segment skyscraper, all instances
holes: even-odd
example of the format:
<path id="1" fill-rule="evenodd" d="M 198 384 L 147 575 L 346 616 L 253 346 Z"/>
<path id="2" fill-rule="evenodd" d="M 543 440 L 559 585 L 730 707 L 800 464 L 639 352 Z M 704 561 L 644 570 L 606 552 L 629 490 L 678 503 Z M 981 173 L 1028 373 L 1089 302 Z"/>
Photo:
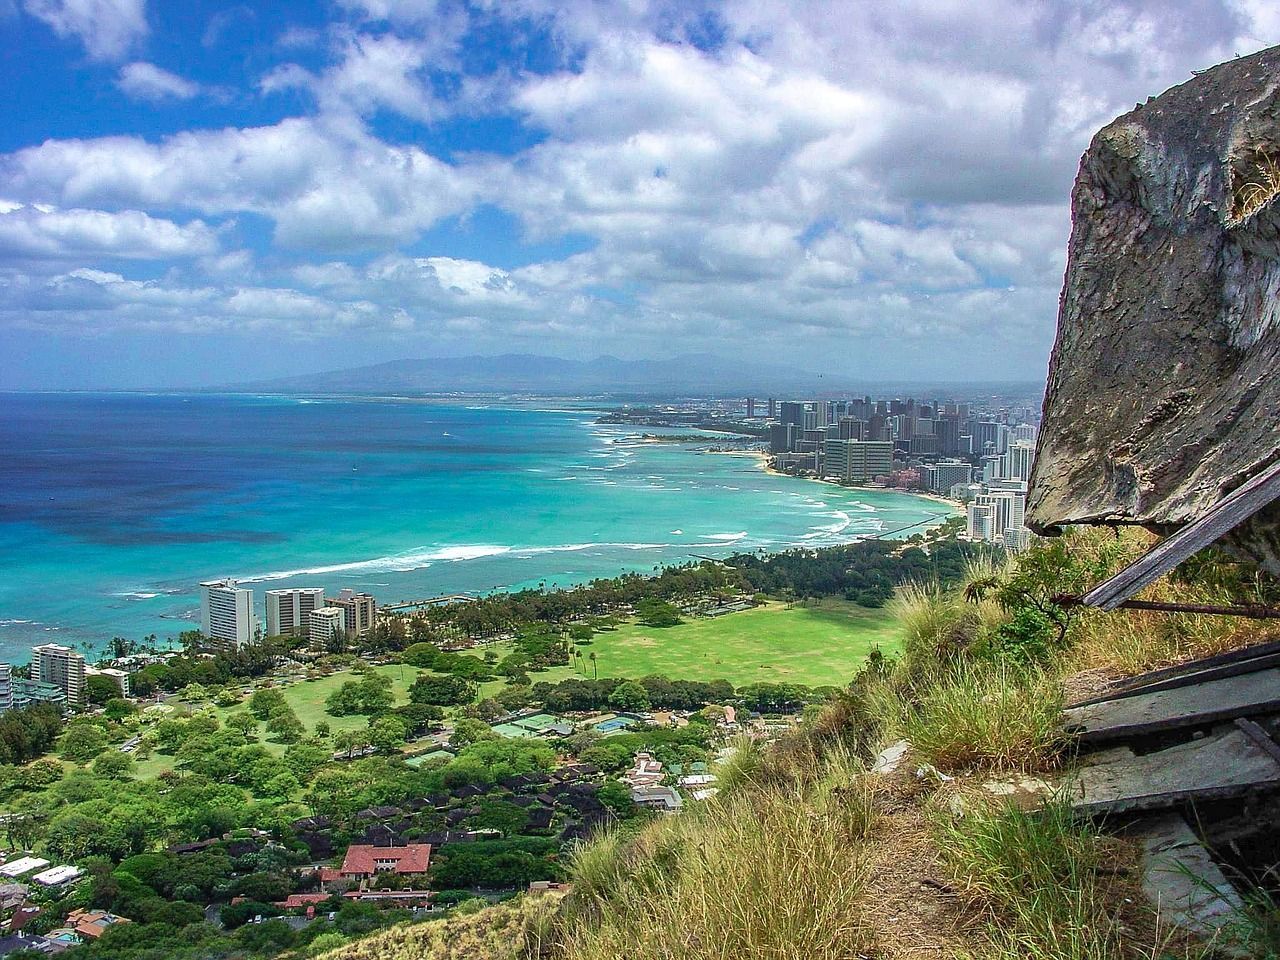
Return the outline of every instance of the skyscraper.
<path id="1" fill-rule="evenodd" d="M 33 647 L 30 669 L 32 680 L 58 687 L 65 695 L 68 706 L 84 706 L 86 696 L 85 682 L 86 668 L 84 657 L 68 647 L 51 643 Z"/>
<path id="2" fill-rule="evenodd" d="M 266 614 L 266 635 L 271 636 L 289 635 L 298 636 L 307 636 L 310 612 L 325 605 L 323 587 L 318 587 L 267 590 L 265 594 Z"/>
<path id="3" fill-rule="evenodd" d="M 200 585 L 201 609 L 201 633 L 219 647 L 230 649 L 237 649 L 253 641 L 258 630 L 258 623 L 254 609 L 252 589 L 238 587 L 233 579 L 203 582 Z"/>

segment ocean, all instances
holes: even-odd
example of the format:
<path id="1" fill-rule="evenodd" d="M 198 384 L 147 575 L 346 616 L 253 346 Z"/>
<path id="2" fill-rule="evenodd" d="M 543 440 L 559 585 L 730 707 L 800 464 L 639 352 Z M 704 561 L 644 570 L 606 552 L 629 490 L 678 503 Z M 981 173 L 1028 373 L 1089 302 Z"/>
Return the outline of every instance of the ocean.
<path id="1" fill-rule="evenodd" d="M 596 423 L 596 413 L 567 404 L 444 402 L 404 398 L 50 393 L 0 395 L 0 661 L 27 662 L 32 644 L 54 641 L 97 651 L 111 636 L 172 638 L 198 621 L 197 582 L 231 575 L 259 592 L 275 587 L 307 585 L 368 591 L 382 603 L 464 592 L 561 585 L 739 551 L 834 544 L 948 514 L 944 504 L 897 493 L 847 490 L 765 473 L 755 458 L 699 451 L 697 437 L 688 444 L 639 443 L 637 429 Z"/>

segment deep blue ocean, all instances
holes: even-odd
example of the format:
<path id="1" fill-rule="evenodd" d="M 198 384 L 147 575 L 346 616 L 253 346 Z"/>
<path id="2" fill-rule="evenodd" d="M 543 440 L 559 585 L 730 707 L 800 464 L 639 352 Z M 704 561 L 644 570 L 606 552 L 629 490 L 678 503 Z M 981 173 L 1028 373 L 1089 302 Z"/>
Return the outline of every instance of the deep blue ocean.
<path id="1" fill-rule="evenodd" d="M 96 648 L 114 635 L 174 637 L 198 618 L 197 582 L 230 575 L 262 589 L 302 584 L 369 591 L 381 602 L 539 584 L 558 585 L 736 551 L 839 543 L 867 533 L 891 530 L 947 511 L 938 503 L 900 494 L 854 491 L 764 473 L 753 457 L 700 452 L 695 445 L 639 443 L 634 429 L 596 424 L 594 412 L 549 404 L 445 403 L 406 399 L 54 393 L 0 396 L 0 659 L 26 662 L 31 644 L 52 641 Z"/>

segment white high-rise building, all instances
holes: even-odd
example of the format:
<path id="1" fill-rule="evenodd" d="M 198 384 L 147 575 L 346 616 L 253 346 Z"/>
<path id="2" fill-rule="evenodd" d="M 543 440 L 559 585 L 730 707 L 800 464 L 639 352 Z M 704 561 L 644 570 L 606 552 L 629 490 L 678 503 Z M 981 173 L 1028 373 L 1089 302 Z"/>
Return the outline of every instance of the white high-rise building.
<path id="1" fill-rule="evenodd" d="M 1038 431 L 1037 427 L 1031 424 L 1020 424 L 1013 429 L 1012 434 L 1013 440 L 1029 442 L 1034 446 L 1037 436 Z"/>
<path id="2" fill-rule="evenodd" d="M 970 540 L 983 541 L 990 541 L 992 537 L 992 508 L 988 505 L 975 502 L 969 504 L 967 508 L 967 535 Z"/>
<path id="3" fill-rule="evenodd" d="M 86 666 L 84 657 L 68 647 L 51 643 L 33 647 L 30 667 L 31 679 L 55 686 L 62 690 L 69 706 L 83 706 L 86 699 Z"/>
<path id="4" fill-rule="evenodd" d="M 1004 476 L 1010 479 L 1026 480 L 1030 478 L 1031 468 L 1034 461 L 1035 447 L 1033 442 L 1018 440 L 1011 443 L 1005 455 L 1005 463 Z"/>
<path id="5" fill-rule="evenodd" d="M 312 611 L 309 616 L 309 625 L 308 634 L 312 645 L 325 645 L 337 635 L 346 635 L 346 612 L 342 607 L 325 606 Z"/>
<path id="6" fill-rule="evenodd" d="M 0 663 L 0 714 L 13 708 L 12 664 Z"/>
<path id="7" fill-rule="evenodd" d="M 265 592 L 266 616 L 266 636 L 292 635 L 297 636 L 308 636 L 310 612 L 325 606 L 323 587 L 307 587 L 303 588 L 271 589 Z"/>
<path id="8" fill-rule="evenodd" d="M 200 583 L 201 611 L 201 633 L 219 647 L 237 649 L 254 641 L 258 630 L 258 621 L 254 611 L 253 594 L 251 589 L 238 587 L 233 579 L 204 582 Z"/>

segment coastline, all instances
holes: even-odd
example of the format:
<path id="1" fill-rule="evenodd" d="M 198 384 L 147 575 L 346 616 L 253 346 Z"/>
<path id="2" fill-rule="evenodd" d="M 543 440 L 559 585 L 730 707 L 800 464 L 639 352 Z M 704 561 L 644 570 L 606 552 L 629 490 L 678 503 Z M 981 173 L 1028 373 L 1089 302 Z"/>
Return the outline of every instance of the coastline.
<path id="1" fill-rule="evenodd" d="M 845 484 L 824 478 L 795 475 L 776 470 L 770 464 L 770 456 L 762 451 L 744 451 L 740 452 L 722 451 L 734 455 L 747 455 L 756 458 L 761 470 L 769 475 L 813 482 L 845 490 L 887 493 L 914 497 L 934 502 L 948 507 L 958 515 L 963 509 L 963 504 L 929 491 L 921 491 L 862 484 Z"/>

